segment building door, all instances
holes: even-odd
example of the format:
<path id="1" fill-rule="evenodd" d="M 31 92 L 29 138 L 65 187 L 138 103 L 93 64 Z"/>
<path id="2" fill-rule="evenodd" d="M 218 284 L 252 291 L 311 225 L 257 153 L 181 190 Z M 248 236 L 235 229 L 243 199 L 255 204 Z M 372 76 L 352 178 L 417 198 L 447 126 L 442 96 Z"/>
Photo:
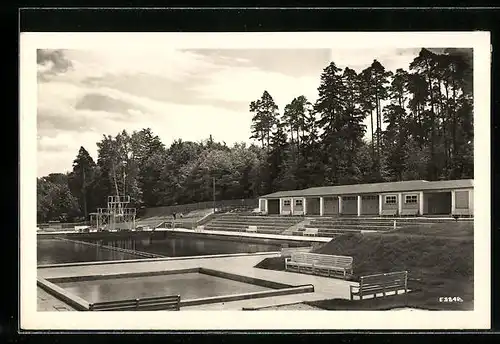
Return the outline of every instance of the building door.
<path id="1" fill-rule="evenodd" d="M 280 200 L 278 199 L 269 199 L 268 202 L 268 214 L 279 214 L 279 204 Z"/>
<path id="2" fill-rule="evenodd" d="M 378 215 L 379 213 L 379 196 L 377 195 L 365 195 L 367 196 L 362 196 L 361 213 L 363 215 Z"/>
<path id="3" fill-rule="evenodd" d="M 425 201 L 424 204 L 424 213 L 430 215 L 447 215 L 451 214 L 451 192 L 438 192 L 434 193 L 428 193 L 424 194 Z"/>

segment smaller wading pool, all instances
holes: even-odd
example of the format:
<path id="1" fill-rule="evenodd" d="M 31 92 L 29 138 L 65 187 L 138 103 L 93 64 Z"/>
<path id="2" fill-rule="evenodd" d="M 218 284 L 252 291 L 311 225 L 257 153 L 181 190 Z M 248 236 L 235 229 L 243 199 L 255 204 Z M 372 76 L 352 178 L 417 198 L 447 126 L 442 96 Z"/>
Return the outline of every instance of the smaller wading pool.
<path id="1" fill-rule="evenodd" d="M 190 269 L 144 273 L 133 273 L 103 276 L 85 276 L 47 279 L 38 278 L 37 284 L 47 291 L 78 310 L 89 310 L 91 304 L 114 301 L 133 300 L 138 300 L 176 295 L 180 295 L 180 307 L 241 300 L 274 296 L 314 292 L 314 287 L 310 285 L 295 286 L 203 268 Z"/>

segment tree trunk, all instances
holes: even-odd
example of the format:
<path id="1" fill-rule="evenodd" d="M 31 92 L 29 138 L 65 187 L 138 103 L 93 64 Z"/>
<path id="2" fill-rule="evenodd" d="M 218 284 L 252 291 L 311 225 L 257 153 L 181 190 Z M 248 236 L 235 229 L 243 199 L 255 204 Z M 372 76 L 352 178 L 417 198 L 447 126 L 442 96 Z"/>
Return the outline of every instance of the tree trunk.
<path id="1" fill-rule="evenodd" d="M 82 168 L 82 174 L 83 180 L 82 184 L 83 192 L 83 199 L 84 213 L 85 221 L 87 221 L 87 215 L 88 217 L 87 208 L 87 198 L 86 187 L 86 183 L 85 168 Z"/>
<path id="2" fill-rule="evenodd" d="M 439 100 L 438 104 L 439 112 L 438 116 L 441 120 L 440 126 L 441 125 L 442 138 L 444 149 L 444 168 L 446 172 L 448 165 L 447 141 L 446 130 L 447 121 L 446 118 L 446 112 L 442 109 L 444 108 L 443 101 L 443 95 L 441 89 L 442 78 L 438 78 L 437 83 L 438 81 L 438 92 Z"/>
<path id="3" fill-rule="evenodd" d="M 453 102 L 452 104 L 454 108 L 451 110 L 452 116 L 452 151 L 453 159 L 456 159 L 456 148 L 457 144 L 456 135 L 456 89 L 454 79 L 452 84 L 453 92 Z"/>
<path id="4" fill-rule="evenodd" d="M 375 153 L 374 136 L 374 129 L 373 124 L 374 126 L 373 119 L 373 109 L 370 110 L 371 129 L 371 138 L 372 154 L 372 158 L 375 159 Z"/>
<path id="5" fill-rule="evenodd" d="M 377 161 L 379 164 L 380 166 L 380 129 L 381 125 L 380 120 L 380 110 L 379 103 L 380 101 L 378 95 L 378 89 L 376 92 L 376 113 L 377 119 L 376 117 L 377 123 L 376 122 L 377 128 L 376 132 L 377 142 Z"/>
<path id="6" fill-rule="evenodd" d="M 432 81 L 430 67 L 429 63 L 427 61 L 427 73 L 429 89 L 430 104 L 431 116 L 431 136 L 430 140 L 431 160 L 431 179 L 436 181 L 437 177 L 435 162 L 435 120 L 434 103 L 432 87 Z"/>

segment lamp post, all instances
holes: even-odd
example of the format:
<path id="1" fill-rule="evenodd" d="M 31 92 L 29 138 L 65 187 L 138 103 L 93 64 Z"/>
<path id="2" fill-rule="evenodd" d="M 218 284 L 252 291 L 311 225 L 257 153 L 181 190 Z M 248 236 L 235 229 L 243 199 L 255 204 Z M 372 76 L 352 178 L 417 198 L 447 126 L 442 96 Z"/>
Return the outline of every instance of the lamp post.
<path id="1" fill-rule="evenodd" d="M 214 215 L 216 211 L 215 204 L 215 177 L 213 177 L 213 209 Z"/>

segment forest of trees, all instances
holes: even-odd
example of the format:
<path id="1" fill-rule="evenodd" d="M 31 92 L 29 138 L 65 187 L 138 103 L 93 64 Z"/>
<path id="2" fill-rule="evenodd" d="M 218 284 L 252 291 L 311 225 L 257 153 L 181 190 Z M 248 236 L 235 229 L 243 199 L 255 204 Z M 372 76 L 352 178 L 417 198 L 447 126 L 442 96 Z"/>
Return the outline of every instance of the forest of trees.
<path id="1" fill-rule="evenodd" d="M 66 221 L 88 218 L 88 213 L 105 206 L 106 197 L 113 194 L 130 195 L 134 205 L 149 207 L 207 201 L 212 200 L 212 179 L 216 179 L 216 199 L 250 198 L 280 190 L 299 189 L 313 186 L 421 179 L 431 180 L 473 178 L 473 115 L 472 50 L 448 49 L 438 54 L 424 48 L 405 70 L 387 71 L 377 60 L 358 74 L 351 68 L 339 69 L 333 61 L 322 71 L 318 90 L 319 96 L 314 104 L 300 94 L 282 109 L 278 108 L 269 92 L 264 91 L 262 96 L 249 104 L 249 110 L 253 115 L 251 126 L 253 144 L 238 143 L 231 147 L 213 140 L 211 136 L 202 142 L 175 141 L 167 148 L 149 128 L 131 134 L 124 131 L 114 137 L 105 135 L 98 144 L 98 158 L 95 162 L 85 148 L 81 147 L 74 161 L 73 170 L 66 174 L 53 174 L 37 179 L 37 221 L 61 220 Z M 371 131 L 364 124 L 367 120 L 371 125 Z"/>

